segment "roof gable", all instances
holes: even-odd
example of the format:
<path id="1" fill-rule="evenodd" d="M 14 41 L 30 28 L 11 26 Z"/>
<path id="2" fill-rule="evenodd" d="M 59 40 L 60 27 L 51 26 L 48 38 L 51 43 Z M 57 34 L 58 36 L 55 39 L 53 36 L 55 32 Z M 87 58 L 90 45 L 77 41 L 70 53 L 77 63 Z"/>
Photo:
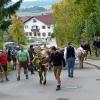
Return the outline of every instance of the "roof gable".
<path id="1" fill-rule="evenodd" d="M 52 14 L 48 14 L 46 15 L 33 16 L 25 16 L 21 17 L 21 20 L 25 23 L 33 18 L 35 18 L 40 21 L 47 25 L 49 25 L 54 24 Z"/>
<path id="2" fill-rule="evenodd" d="M 53 19 L 52 14 L 47 14 L 49 15 L 42 15 L 33 17 L 44 23 L 47 25 L 49 25 L 53 24 Z"/>
<path id="3" fill-rule="evenodd" d="M 24 22 L 26 22 L 32 18 L 34 17 L 32 16 L 23 16 L 19 18 L 23 21 L 22 22 L 26 23 Z"/>

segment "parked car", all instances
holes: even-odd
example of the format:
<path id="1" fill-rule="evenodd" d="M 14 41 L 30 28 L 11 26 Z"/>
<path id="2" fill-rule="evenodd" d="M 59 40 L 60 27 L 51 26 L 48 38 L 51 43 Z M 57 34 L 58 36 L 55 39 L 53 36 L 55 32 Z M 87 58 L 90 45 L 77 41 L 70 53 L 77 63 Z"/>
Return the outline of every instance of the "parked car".
<path id="1" fill-rule="evenodd" d="M 15 48 L 18 47 L 16 48 L 20 47 L 17 43 L 13 42 L 6 42 L 5 44 L 4 42 L 4 48 L 6 49 L 11 48 Z"/>

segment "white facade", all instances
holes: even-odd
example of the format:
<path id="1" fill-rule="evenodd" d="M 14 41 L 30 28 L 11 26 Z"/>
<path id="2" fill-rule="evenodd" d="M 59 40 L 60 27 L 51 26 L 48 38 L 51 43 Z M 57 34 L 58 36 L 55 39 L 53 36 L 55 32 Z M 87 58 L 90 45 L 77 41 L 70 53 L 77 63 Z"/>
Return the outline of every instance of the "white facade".
<path id="1" fill-rule="evenodd" d="M 51 35 L 53 32 L 54 25 L 53 24 L 51 25 L 47 25 L 41 21 L 37 19 L 34 17 L 32 18 L 26 22 L 24 24 L 24 28 L 26 35 L 28 38 L 29 39 L 31 39 L 35 37 L 37 38 L 48 39 L 46 38 L 51 38 Z"/>

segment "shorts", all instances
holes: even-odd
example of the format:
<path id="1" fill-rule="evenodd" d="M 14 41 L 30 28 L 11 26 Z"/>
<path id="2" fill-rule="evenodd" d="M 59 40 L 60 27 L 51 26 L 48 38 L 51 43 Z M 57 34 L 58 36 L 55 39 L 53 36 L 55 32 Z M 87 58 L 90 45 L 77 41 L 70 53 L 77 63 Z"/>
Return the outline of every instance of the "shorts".
<path id="1" fill-rule="evenodd" d="M 54 68 L 54 72 L 55 76 L 60 76 L 62 68 L 62 66 L 60 64 L 59 66 L 55 66 Z"/>
<path id="2" fill-rule="evenodd" d="M 28 62 L 26 61 L 24 62 L 19 62 L 19 68 L 23 68 L 22 67 L 25 69 L 29 68 L 28 67 Z"/>
<path id="3" fill-rule="evenodd" d="M 8 57 L 8 62 L 12 61 L 11 60 L 11 57 L 9 55 Z"/>
<path id="4" fill-rule="evenodd" d="M 1 65 L 0 66 L 0 72 L 3 72 L 3 69 Z"/>
<path id="5" fill-rule="evenodd" d="M 16 57 L 12 57 L 13 62 L 16 62 L 17 61 Z"/>
<path id="6" fill-rule="evenodd" d="M 1 65 L 3 70 L 5 71 L 3 72 L 7 72 L 7 64 L 3 64 Z"/>

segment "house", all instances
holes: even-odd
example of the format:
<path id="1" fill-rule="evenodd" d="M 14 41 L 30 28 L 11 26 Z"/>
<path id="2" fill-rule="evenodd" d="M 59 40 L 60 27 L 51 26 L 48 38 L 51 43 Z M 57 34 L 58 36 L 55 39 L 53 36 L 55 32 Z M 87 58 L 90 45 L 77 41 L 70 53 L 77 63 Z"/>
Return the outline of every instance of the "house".
<path id="1" fill-rule="evenodd" d="M 51 34 L 53 33 L 54 25 L 52 14 L 42 15 L 44 14 L 37 16 L 25 16 L 21 17 L 21 21 L 22 20 L 24 24 L 24 28 L 26 35 L 28 39 L 31 39 L 35 37 L 36 38 L 46 39 L 51 38 Z"/>

